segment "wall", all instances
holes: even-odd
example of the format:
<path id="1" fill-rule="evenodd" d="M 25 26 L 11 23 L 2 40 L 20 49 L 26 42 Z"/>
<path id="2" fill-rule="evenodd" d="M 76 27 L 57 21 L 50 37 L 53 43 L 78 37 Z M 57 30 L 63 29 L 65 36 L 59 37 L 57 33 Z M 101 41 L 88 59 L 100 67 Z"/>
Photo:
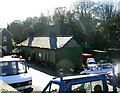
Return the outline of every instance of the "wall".
<path id="1" fill-rule="evenodd" d="M 5 29 L 2 31 L 2 46 L 7 46 L 7 51 L 5 51 L 4 50 L 3 55 L 7 55 L 10 54 L 10 53 L 12 50 L 13 49 L 12 44 L 12 37 L 10 33 Z M 7 37 L 7 41 L 5 42 L 3 42 L 3 37 L 6 36 Z"/>

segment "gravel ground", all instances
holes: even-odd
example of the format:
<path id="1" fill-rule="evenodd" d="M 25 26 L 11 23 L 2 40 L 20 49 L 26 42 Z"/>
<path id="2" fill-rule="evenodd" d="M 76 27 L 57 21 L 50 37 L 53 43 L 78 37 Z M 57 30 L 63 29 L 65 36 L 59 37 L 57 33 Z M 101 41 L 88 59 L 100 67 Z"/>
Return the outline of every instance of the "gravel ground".
<path id="1" fill-rule="evenodd" d="M 54 74 L 53 76 L 54 72 L 54 71 L 41 67 L 40 67 L 36 65 L 31 63 L 30 65 L 29 63 L 30 67 L 28 71 L 32 76 L 32 78 L 33 92 L 31 93 L 39 92 L 43 90 L 43 89 L 52 78 L 53 80 Z"/>
<path id="2" fill-rule="evenodd" d="M 42 67 L 37 64 L 31 63 L 29 63 L 29 66 L 34 69 L 42 72 L 52 76 L 56 76 L 56 72 L 53 70 L 52 70 L 49 68 Z"/>

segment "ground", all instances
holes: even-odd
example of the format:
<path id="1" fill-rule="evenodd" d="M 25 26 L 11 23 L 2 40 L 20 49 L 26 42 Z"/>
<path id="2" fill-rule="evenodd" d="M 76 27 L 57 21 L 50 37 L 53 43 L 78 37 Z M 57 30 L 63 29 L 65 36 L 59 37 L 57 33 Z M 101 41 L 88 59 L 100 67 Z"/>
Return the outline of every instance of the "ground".
<path id="1" fill-rule="evenodd" d="M 47 84 L 50 80 L 54 78 L 54 71 L 41 67 L 38 66 L 32 63 L 30 64 L 28 65 L 30 65 L 29 72 L 29 74 L 30 72 L 32 76 L 32 80 L 34 91 L 33 89 L 34 93 L 36 91 L 42 91 L 42 90 Z"/>
<path id="2" fill-rule="evenodd" d="M 42 91 L 42 89 L 46 86 L 48 82 L 56 76 L 56 75 L 55 71 L 47 68 L 44 68 L 32 63 L 28 64 L 30 65 L 29 72 L 31 73 L 33 81 L 33 89 L 34 87 L 33 93 L 37 91 Z M 116 59 L 114 59 L 114 61 L 119 62 L 120 60 Z M 112 86 L 108 86 L 110 87 Z M 113 88 L 109 88 L 111 89 Z"/>

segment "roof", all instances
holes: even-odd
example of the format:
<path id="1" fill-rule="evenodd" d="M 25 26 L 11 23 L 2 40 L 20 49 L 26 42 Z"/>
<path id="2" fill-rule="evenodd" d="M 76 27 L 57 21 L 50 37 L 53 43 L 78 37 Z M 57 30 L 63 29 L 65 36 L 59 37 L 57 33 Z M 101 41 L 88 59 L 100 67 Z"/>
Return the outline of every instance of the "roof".
<path id="1" fill-rule="evenodd" d="M 86 53 L 85 53 L 81 54 L 84 56 L 88 56 L 92 57 L 94 55 Z"/>
<path id="2" fill-rule="evenodd" d="M 4 28 L 0 28 L 0 32 L 2 32 Z"/>
<path id="3" fill-rule="evenodd" d="M 13 35 L 11 32 L 4 28 L 0 28 L 0 33 L 3 31 L 7 31 L 12 37 Z"/>
<path id="4" fill-rule="evenodd" d="M 108 51 L 96 50 L 92 50 L 95 52 L 102 53 L 106 53 Z"/>
<path id="5" fill-rule="evenodd" d="M 68 37 L 56 37 L 51 39 L 52 40 L 54 41 L 52 43 L 50 40 L 50 37 L 34 37 L 33 39 L 29 38 L 23 42 L 19 44 L 20 47 L 20 45 L 24 46 L 28 46 L 28 45 L 33 47 L 46 48 L 51 49 L 51 44 L 55 45 L 53 44 L 56 42 L 56 48 L 62 48 L 65 44 L 71 40 L 72 36 Z M 56 41 L 55 40 L 56 38 Z"/>
<path id="6" fill-rule="evenodd" d="M 20 60 L 24 61 L 24 59 L 16 58 L 11 57 L 13 56 L 5 56 L 2 58 L 0 58 L 0 62 L 3 61 L 20 61 Z"/>

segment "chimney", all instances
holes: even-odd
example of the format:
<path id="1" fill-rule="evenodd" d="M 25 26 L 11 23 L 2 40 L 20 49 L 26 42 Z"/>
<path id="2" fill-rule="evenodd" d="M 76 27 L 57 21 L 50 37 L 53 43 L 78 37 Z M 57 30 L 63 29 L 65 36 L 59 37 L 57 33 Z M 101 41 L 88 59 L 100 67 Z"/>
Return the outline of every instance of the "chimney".
<path id="1" fill-rule="evenodd" d="M 50 45 L 51 49 L 56 49 L 57 47 L 57 39 L 55 35 L 56 34 L 51 34 L 51 36 L 49 38 Z"/>
<path id="2" fill-rule="evenodd" d="M 29 37 L 28 42 L 28 46 L 31 46 L 32 44 L 32 42 L 34 38 L 33 37 Z"/>

